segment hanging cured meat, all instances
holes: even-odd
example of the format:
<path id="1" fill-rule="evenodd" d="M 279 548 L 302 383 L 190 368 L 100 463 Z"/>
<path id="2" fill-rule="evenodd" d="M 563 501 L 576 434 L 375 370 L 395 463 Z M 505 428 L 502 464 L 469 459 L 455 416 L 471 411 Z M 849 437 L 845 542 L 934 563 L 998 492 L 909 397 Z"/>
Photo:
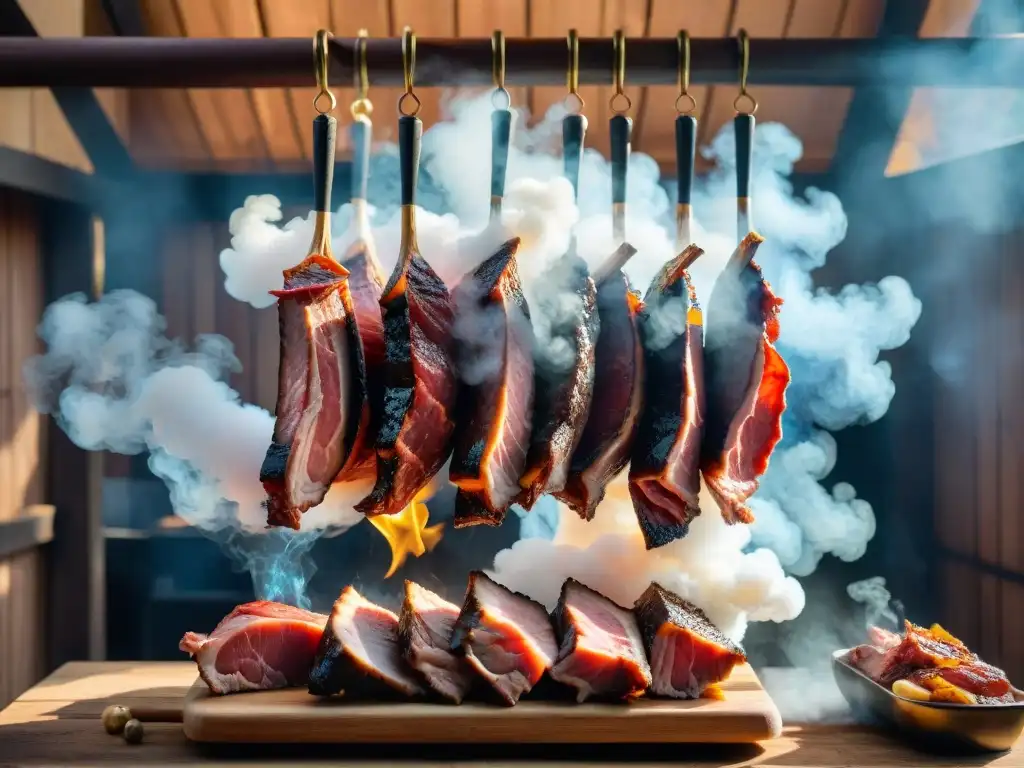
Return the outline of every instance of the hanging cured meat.
<path id="1" fill-rule="evenodd" d="M 703 253 L 697 246 L 691 245 L 663 268 L 652 284 L 646 296 L 640 322 L 646 378 L 643 411 L 633 449 L 629 479 L 629 490 L 647 548 L 659 547 L 686 535 L 690 523 L 699 513 L 700 475 L 699 471 L 704 412 L 703 338 L 700 311 L 686 273 L 686 268 Z"/>
<path id="2" fill-rule="evenodd" d="M 533 407 L 533 387 L 532 332 L 527 304 L 523 296 L 515 261 L 520 239 L 513 237 L 460 284 L 453 296 L 459 333 L 457 361 L 462 379 L 459 403 L 461 417 L 455 429 L 454 449 L 449 478 L 458 487 L 454 525 L 460 527 L 481 524 L 500 525 L 511 503 L 520 491 L 519 480 L 525 464 Z"/>
<path id="3" fill-rule="evenodd" d="M 451 351 L 453 313 L 449 294 L 443 282 L 418 252 L 415 224 L 415 187 L 417 182 L 422 124 L 417 117 L 403 115 L 399 119 L 400 162 L 402 178 L 402 238 L 399 259 L 381 298 L 386 355 L 382 417 L 376 443 L 376 483 L 370 494 L 355 507 L 366 515 L 396 514 L 406 507 L 443 466 L 450 452 L 457 379 Z"/>
<path id="4" fill-rule="evenodd" d="M 285 271 L 283 290 L 277 291 L 281 345 L 278 400 L 273 440 L 262 465 L 260 478 L 267 493 L 268 525 L 299 529 L 302 513 L 323 501 L 331 484 L 342 470 L 355 442 L 358 420 L 349 416 L 353 403 L 352 386 L 360 379 L 351 372 L 358 340 L 352 320 L 348 272 L 331 255 L 329 210 L 337 123 L 333 117 L 321 114 L 314 121 L 315 229 L 309 257 L 295 267 Z"/>
<path id="5" fill-rule="evenodd" d="M 573 453 L 579 444 L 589 413 L 594 383 L 595 344 L 599 331 L 595 284 L 584 261 L 576 254 L 574 238 L 569 251 L 542 277 L 534 291 L 537 298 L 533 313 L 544 330 L 534 342 L 534 416 L 526 467 L 519 482 L 523 489 L 516 501 L 529 510 L 543 494 L 560 492 L 565 486 Z M 565 173 L 578 197 L 578 176 L 586 123 L 583 115 L 568 115 L 563 120 L 563 137 Z"/>
<path id="6" fill-rule="evenodd" d="M 622 267 L 637 250 L 624 241 L 626 174 L 628 162 L 631 121 L 623 115 L 616 115 L 610 120 L 613 193 L 613 228 L 620 245 L 613 255 L 593 272 L 598 291 L 596 303 L 600 329 L 595 349 L 595 378 L 591 403 L 585 427 L 571 459 L 569 472 L 564 488 L 553 494 L 586 520 L 592 519 L 597 506 L 603 498 L 606 486 L 628 463 L 641 410 L 644 373 L 644 361 L 638 326 L 638 316 L 642 306 L 639 296 L 633 292 Z"/>
<path id="7" fill-rule="evenodd" d="M 778 314 L 782 301 L 774 295 L 753 258 L 764 238 L 750 232 L 739 245 L 716 282 L 708 302 L 708 324 L 705 347 L 705 372 L 707 399 L 705 430 L 701 456 L 701 469 L 706 485 L 728 523 L 750 522 L 754 519 L 745 503 L 758 488 L 760 476 L 766 471 L 771 454 L 782 435 L 781 418 L 786 405 L 785 394 L 790 378 L 789 370 L 774 346 L 779 334 Z"/>
<path id="8" fill-rule="evenodd" d="M 351 195 L 352 221 L 355 237 L 341 261 L 348 273 L 348 283 L 351 302 L 349 313 L 357 331 L 352 349 L 350 369 L 353 374 L 351 414 L 355 431 L 351 453 L 337 480 L 350 481 L 372 476 L 376 469 L 375 440 L 383 407 L 385 355 L 383 322 L 380 301 L 384 280 L 370 231 L 366 200 L 372 125 L 366 115 L 359 113 L 349 128 L 352 159 L 352 190 Z"/>

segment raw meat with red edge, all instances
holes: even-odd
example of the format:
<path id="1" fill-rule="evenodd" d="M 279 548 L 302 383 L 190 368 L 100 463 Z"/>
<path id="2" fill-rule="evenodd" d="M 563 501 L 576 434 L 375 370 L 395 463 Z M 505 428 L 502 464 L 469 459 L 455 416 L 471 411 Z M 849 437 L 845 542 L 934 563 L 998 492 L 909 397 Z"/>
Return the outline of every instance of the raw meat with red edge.
<path id="1" fill-rule="evenodd" d="M 327 620 L 326 616 L 272 601 L 257 601 L 238 606 L 221 621 L 209 635 L 187 631 L 179 643 L 180 650 L 191 654 L 197 664 L 200 676 L 214 694 L 221 694 L 299 686 L 305 685 Z"/>

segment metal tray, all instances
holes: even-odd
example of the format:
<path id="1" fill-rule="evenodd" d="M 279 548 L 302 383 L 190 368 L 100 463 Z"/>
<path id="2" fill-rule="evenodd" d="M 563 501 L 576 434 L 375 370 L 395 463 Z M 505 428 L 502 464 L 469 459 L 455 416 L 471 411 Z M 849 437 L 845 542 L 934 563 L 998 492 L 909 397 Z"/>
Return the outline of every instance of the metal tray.
<path id="1" fill-rule="evenodd" d="M 944 702 L 925 702 L 915 701 L 896 695 L 845 661 L 850 649 L 835 651 L 832 656 L 834 674 L 837 685 L 855 713 L 861 715 L 870 714 L 925 745 L 938 745 L 986 751 L 1004 751 L 1010 749 L 1024 730 L 1024 693 L 1015 689 L 1016 703 L 968 705 Z"/>

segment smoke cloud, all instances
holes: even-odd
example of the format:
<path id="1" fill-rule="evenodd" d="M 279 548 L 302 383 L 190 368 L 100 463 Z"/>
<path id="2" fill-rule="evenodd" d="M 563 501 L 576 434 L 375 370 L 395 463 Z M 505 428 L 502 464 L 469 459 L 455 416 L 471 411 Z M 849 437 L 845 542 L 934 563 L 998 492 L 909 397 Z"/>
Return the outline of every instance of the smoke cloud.
<path id="1" fill-rule="evenodd" d="M 784 126 L 768 124 L 757 130 L 753 181 L 755 224 L 767 239 L 758 258 L 784 305 L 779 346 L 793 373 L 783 440 L 753 504 L 758 521 L 751 527 L 725 525 L 710 498 L 701 498 L 703 511 L 686 539 L 654 551 L 645 550 L 622 476 L 613 483 L 593 522 L 586 524 L 550 499 L 523 520 L 524 539 L 495 557 L 495 578 L 552 606 L 563 578 L 571 575 L 628 605 L 654 578 L 697 603 L 733 638 L 742 638 L 750 621 L 789 621 L 803 610 L 806 596 L 795 576 L 808 575 L 825 554 L 852 561 L 862 555 L 876 528 L 871 507 L 847 484 L 823 485 L 837 457 L 835 442 L 827 431 L 878 419 L 886 412 L 895 390 L 889 368 L 878 354 L 905 343 L 921 309 L 905 280 L 891 276 L 874 285 L 849 285 L 834 294 L 814 286 L 811 274 L 846 233 L 846 217 L 837 196 L 817 189 L 796 197 L 788 178 L 801 151 L 800 142 Z M 93 304 L 75 296 L 51 306 L 40 330 L 49 352 L 28 366 L 28 378 L 41 403 L 82 447 L 132 453 L 149 450 L 152 470 L 167 482 L 178 514 L 206 531 L 256 533 L 264 523 L 259 468 L 272 431 L 273 416 L 241 401 L 222 379 L 238 365 L 227 339 L 205 337 L 191 350 L 164 338 L 164 324 L 151 301 L 132 292 L 116 292 Z M 560 151 L 549 151 L 561 117 L 556 107 L 535 130 L 517 129 L 510 155 L 502 226 L 487 227 L 489 184 L 489 98 L 454 101 L 452 121 L 430 127 L 424 138 L 424 173 L 440 191 L 427 210 L 417 212 L 420 252 L 450 286 L 475 267 L 509 231 L 524 238 L 518 262 L 528 302 L 548 303 L 543 275 L 567 250 L 574 231 L 580 254 L 593 268 L 612 252 L 610 174 L 607 162 L 593 149 L 583 154 L 578 207 L 562 174 Z M 230 218 L 231 245 L 219 256 L 229 294 L 258 308 L 272 305 L 268 291 L 282 286 L 281 270 L 302 260 L 313 232 L 311 216 L 282 223 L 281 203 L 271 196 L 251 196 Z M 625 268 L 633 285 L 642 293 L 663 264 L 675 255 L 670 217 L 673 206 L 652 158 L 634 153 L 628 179 L 627 239 L 638 251 Z M 691 271 L 700 297 L 705 298 L 736 242 L 732 136 L 725 131 L 705 151 L 719 167 L 695 188 L 696 241 L 706 252 Z M 289 533 L 275 532 L 281 542 L 248 560 L 259 591 L 293 596 L 302 593 L 301 556 L 308 551 L 309 537 L 289 546 Z M 397 164 L 378 162 L 370 193 L 372 231 L 383 268 L 390 270 L 398 254 Z M 341 486 L 303 517 L 303 530 L 342 531 L 358 519 L 350 505 L 363 495 Z M 342 254 L 353 237 L 350 206 L 344 205 L 334 219 L 335 251 Z M 534 313 L 535 332 L 557 361 L 561 340 L 545 328 L 545 313 Z M 283 574 L 300 582 L 282 588 Z M 665 336 L 681 327 L 665 322 Z"/>

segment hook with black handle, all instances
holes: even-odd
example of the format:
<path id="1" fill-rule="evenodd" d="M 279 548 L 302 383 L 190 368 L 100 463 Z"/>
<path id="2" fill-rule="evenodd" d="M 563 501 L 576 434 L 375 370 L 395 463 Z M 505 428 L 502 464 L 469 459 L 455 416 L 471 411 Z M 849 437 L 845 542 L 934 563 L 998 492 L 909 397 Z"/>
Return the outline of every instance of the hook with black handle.
<path id="1" fill-rule="evenodd" d="M 492 220 L 500 216 L 505 187 L 510 143 L 513 113 L 510 108 L 510 95 L 505 86 L 505 40 L 502 32 L 498 29 L 492 35 L 493 75 L 495 89 L 492 95 L 492 141 L 491 164 L 491 216 Z"/>
<path id="2" fill-rule="evenodd" d="M 677 115 L 675 126 L 677 177 L 677 224 L 676 251 L 680 252 L 693 242 L 691 230 L 692 218 L 692 191 L 695 168 L 695 160 L 698 124 L 696 113 L 696 101 L 689 91 L 690 59 L 690 40 L 687 31 L 681 31 L 677 37 L 680 57 L 679 70 L 679 92 L 675 104 Z"/>
<path id="3" fill-rule="evenodd" d="M 401 235 L 400 260 L 405 260 L 416 254 L 418 247 L 416 235 L 415 206 L 423 127 L 422 122 L 417 116 L 420 106 L 420 101 L 413 91 L 413 77 L 415 68 L 416 38 L 411 28 L 405 27 L 402 44 L 405 91 L 398 101 L 399 117 L 398 133 L 400 164 L 402 224 Z"/>
<path id="4" fill-rule="evenodd" d="M 562 127 L 564 174 L 572 186 L 574 195 L 574 201 L 578 200 L 579 177 L 587 125 L 586 117 L 582 113 L 585 103 L 578 91 L 579 73 L 579 55 L 577 30 L 571 29 L 567 36 L 569 59 L 567 81 L 568 93 L 565 103 L 568 114 L 563 118 Z"/>
<path id="5" fill-rule="evenodd" d="M 328 60 L 327 43 L 330 33 L 324 29 L 317 31 L 314 42 L 314 57 L 318 91 L 314 101 L 314 107 L 318 113 L 313 123 L 314 210 L 315 214 L 314 233 L 309 253 L 333 258 L 330 231 L 330 216 L 337 133 L 337 120 L 329 113 L 336 105 L 336 99 L 328 88 L 327 79 Z M 321 99 L 326 99 L 329 106 L 321 106 Z"/>
<path id="6" fill-rule="evenodd" d="M 749 71 L 749 35 L 742 28 L 737 36 L 740 50 L 740 92 L 733 104 L 736 114 L 734 118 L 734 128 L 736 155 L 737 201 L 737 240 L 741 240 L 755 228 L 752 221 L 750 191 L 753 143 L 755 127 L 755 115 L 758 105 L 756 99 L 747 92 L 747 79 Z"/>
<path id="7" fill-rule="evenodd" d="M 632 120 L 626 114 L 631 106 L 631 99 L 624 93 L 625 63 L 625 38 L 622 30 L 617 30 L 614 37 L 614 52 L 615 66 L 613 74 L 615 92 L 610 101 L 610 109 L 615 113 L 609 122 L 612 184 L 612 197 L 613 237 L 619 245 L 625 240 L 625 211 L 628 167 L 631 144 Z"/>
<path id="8" fill-rule="evenodd" d="M 367 210 L 369 165 L 372 142 L 372 122 L 370 118 L 373 106 L 368 96 L 368 79 L 366 57 L 366 30 L 359 30 L 355 48 L 355 79 L 356 97 L 351 106 L 352 122 L 349 128 L 352 175 L 351 179 L 350 202 L 353 208 L 353 222 L 357 232 L 362 239 L 368 234 L 369 226 Z"/>

